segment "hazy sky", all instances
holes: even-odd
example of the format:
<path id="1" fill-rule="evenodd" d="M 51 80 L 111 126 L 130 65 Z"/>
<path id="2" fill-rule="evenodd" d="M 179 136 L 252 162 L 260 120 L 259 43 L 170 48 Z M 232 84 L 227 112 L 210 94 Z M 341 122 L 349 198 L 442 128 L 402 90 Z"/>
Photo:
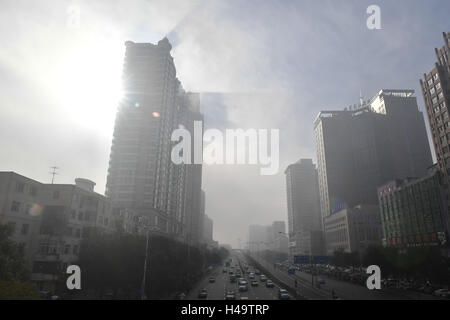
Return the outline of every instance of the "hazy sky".
<path id="1" fill-rule="evenodd" d="M 287 220 L 284 168 L 300 158 L 315 158 L 314 139 L 312 121 L 321 109 L 340 109 L 358 102 L 360 89 L 366 97 L 371 97 L 382 88 L 415 89 L 421 110 L 424 104 L 419 87 L 419 79 L 432 68 L 435 61 L 434 48 L 443 46 L 442 32 L 450 30 L 450 2 L 446 0 L 415 1 L 411 0 L 379 1 L 345 0 L 313 1 L 176 1 L 158 0 L 50 1 L 2 0 L 0 4 L 0 34 L 2 41 L 0 52 L 0 170 L 17 172 L 43 182 L 50 182 L 49 167 L 55 165 L 61 167 L 57 183 L 73 183 L 75 177 L 85 177 L 97 182 L 96 192 L 104 193 L 113 126 L 117 104 L 125 41 L 156 42 L 167 35 L 171 42 L 178 76 L 186 90 L 202 93 L 202 105 L 207 127 L 226 128 L 280 128 L 280 173 L 275 176 L 260 176 L 257 166 L 204 166 L 203 188 L 206 192 L 206 212 L 214 221 L 214 237 L 221 242 L 237 245 L 239 237 L 245 243 L 249 224 L 269 224 L 275 220 Z M 369 30 L 366 26 L 366 8 L 372 4 L 380 5 L 382 30 Z"/>

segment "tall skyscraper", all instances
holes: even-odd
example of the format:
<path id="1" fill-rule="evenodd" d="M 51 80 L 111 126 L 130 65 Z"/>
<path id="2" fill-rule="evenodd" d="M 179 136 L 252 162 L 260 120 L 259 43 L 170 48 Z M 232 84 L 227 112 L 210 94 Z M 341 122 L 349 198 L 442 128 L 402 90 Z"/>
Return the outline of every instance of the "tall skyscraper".
<path id="1" fill-rule="evenodd" d="M 185 92 L 177 78 L 173 59 L 170 53 L 172 47 L 167 38 L 163 38 L 158 44 L 126 42 L 126 51 L 123 72 L 123 84 L 125 95 L 121 101 L 117 112 L 111 151 L 106 190 L 106 195 L 112 199 L 115 207 L 130 208 L 141 214 L 148 215 L 153 224 L 161 231 L 190 242 L 195 242 L 201 235 L 196 234 L 203 222 L 200 216 L 201 165 L 180 164 L 176 166 L 171 160 L 171 151 L 173 144 L 171 137 L 172 131 L 182 126 L 193 133 L 193 121 L 202 119 L 199 95 Z"/>
<path id="2" fill-rule="evenodd" d="M 288 223 L 290 246 L 290 252 L 291 256 L 299 254 L 311 254 L 312 240 L 314 241 L 314 237 L 310 237 L 312 232 L 320 231 L 322 228 L 319 199 L 319 193 L 317 171 L 312 159 L 301 159 L 293 164 L 289 165 L 285 171 L 287 187 L 288 219 Z"/>
<path id="3" fill-rule="evenodd" d="M 286 225 L 284 221 L 274 221 L 271 226 L 267 226 L 267 232 L 266 236 L 267 246 L 270 250 L 278 252 L 288 252 L 288 238 L 286 235 Z"/>
<path id="4" fill-rule="evenodd" d="M 427 173 L 427 168 L 433 165 L 422 112 L 419 110 L 413 90 L 383 90 L 370 100 L 341 111 L 321 111 L 314 121 L 317 153 L 321 214 L 323 218 L 346 207 L 353 207 L 360 204 L 378 204 L 377 188 L 393 179 L 411 177 L 421 177 Z"/>
<path id="5" fill-rule="evenodd" d="M 210 243 L 213 241 L 213 220 L 206 215 L 204 217 L 204 231 L 203 236 L 204 234 L 204 239 L 205 243 L 209 244 Z"/>
<path id="6" fill-rule="evenodd" d="M 450 32 L 443 33 L 444 41 L 444 46 L 440 49 L 435 49 L 437 61 L 434 67 L 430 73 L 424 74 L 424 78 L 420 81 L 433 141 L 434 145 L 434 149 L 439 168 L 448 181 L 450 173 L 450 120 L 449 116 L 450 96 Z"/>
<path id="7" fill-rule="evenodd" d="M 267 247 L 267 226 L 259 225 L 249 225 L 248 240 L 249 250 L 254 252 L 257 251 L 261 251 L 266 249 Z"/>

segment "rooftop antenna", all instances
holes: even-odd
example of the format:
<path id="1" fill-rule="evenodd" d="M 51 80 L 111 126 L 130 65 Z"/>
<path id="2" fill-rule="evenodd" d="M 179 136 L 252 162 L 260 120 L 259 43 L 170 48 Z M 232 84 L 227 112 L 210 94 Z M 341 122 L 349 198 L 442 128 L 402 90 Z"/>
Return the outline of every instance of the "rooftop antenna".
<path id="1" fill-rule="evenodd" d="M 52 180 L 51 184 L 54 184 L 54 179 L 56 174 L 57 175 L 59 174 L 55 171 L 60 168 L 56 166 L 50 167 L 52 169 L 52 170 L 53 171 L 48 173 L 52 175 Z"/>

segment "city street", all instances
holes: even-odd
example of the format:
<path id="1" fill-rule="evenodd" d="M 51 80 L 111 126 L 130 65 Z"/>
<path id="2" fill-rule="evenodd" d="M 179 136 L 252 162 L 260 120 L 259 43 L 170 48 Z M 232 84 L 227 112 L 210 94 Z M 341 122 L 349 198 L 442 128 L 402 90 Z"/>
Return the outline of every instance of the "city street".
<path id="1" fill-rule="evenodd" d="M 246 279 L 248 283 L 248 292 L 239 292 L 238 287 L 238 283 L 230 283 L 228 272 L 223 274 L 223 266 L 219 266 L 212 270 L 188 293 L 187 298 L 189 300 L 202 300 L 198 298 L 198 294 L 204 287 L 208 292 L 207 300 L 224 300 L 227 291 L 232 290 L 236 295 L 236 300 L 246 297 L 250 300 L 274 300 L 278 299 L 278 293 L 279 287 L 275 284 L 274 288 L 266 288 L 265 283 L 259 280 L 259 276 L 255 276 L 255 280 L 258 280 L 259 284 L 258 287 L 252 287 L 248 278 L 248 274 L 245 274 L 242 269 L 242 265 L 250 262 L 241 254 L 233 251 L 231 255 L 232 261 L 231 265 L 237 270 L 236 265 L 241 269 L 242 277 Z M 209 277 L 215 277 L 215 283 L 209 283 Z"/>

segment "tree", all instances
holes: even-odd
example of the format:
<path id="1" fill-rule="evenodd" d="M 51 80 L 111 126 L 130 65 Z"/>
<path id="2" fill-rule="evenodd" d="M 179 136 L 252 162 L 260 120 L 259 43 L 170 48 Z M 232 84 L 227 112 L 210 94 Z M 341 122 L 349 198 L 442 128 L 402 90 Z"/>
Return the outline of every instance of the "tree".
<path id="1" fill-rule="evenodd" d="M 122 298 L 139 299 L 141 295 L 141 288 L 144 272 L 146 237 L 134 235 L 116 233 L 108 235 L 94 235 L 83 242 L 78 263 L 82 271 L 82 290 L 92 298 L 99 298 L 104 297 L 106 293 L 111 293 L 116 297 Z M 228 252 L 220 249 L 211 249 L 192 247 L 164 236 L 150 235 L 149 240 L 145 287 L 145 292 L 148 298 L 153 299 L 168 298 L 176 292 L 187 291 L 200 279 L 204 271 L 203 266 L 207 265 L 218 264 L 226 257 Z"/>
<path id="2" fill-rule="evenodd" d="M 23 248 L 10 239 L 13 231 L 9 225 L 0 224 L 0 299 L 39 299 L 40 297 L 39 293 L 35 285 L 29 282 L 30 273 L 26 266 L 26 263 L 24 259 Z"/>
<path id="3" fill-rule="evenodd" d="M 378 265 L 385 275 L 394 274 L 398 271 L 396 270 L 397 258 L 397 250 L 392 248 L 386 248 L 379 246 L 369 246 L 364 253 L 362 260 L 363 265 L 367 267 L 367 266 L 372 265 Z"/>
<path id="4" fill-rule="evenodd" d="M 359 265 L 359 255 L 357 252 L 351 253 L 345 252 L 341 249 L 334 252 L 333 256 L 331 257 L 330 262 L 335 265 L 341 267 L 355 266 Z"/>

